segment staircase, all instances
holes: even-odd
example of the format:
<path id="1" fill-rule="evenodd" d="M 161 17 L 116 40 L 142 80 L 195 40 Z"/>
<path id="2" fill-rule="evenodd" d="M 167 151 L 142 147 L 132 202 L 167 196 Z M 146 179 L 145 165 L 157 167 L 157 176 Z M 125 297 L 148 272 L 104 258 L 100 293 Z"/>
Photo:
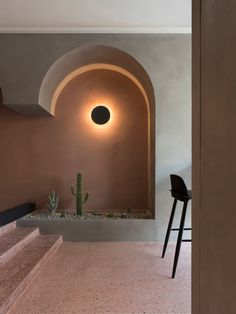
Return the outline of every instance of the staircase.
<path id="1" fill-rule="evenodd" d="M 62 235 L 39 235 L 39 228 L 20 228 L 16 227 L 16 221 L 9 224 L 0 228 L 0 314 L 4 314 L 8 312 L 11 307 L 24 292 L 24 291 L 38 274 L 41 268 L 59 247 L 62 242 Z"/>

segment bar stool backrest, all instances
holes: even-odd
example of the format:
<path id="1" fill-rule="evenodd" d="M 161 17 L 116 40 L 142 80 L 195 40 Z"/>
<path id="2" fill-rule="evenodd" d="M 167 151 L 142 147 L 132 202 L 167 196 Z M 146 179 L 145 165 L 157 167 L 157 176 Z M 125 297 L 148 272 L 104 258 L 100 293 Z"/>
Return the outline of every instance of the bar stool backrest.
<path id="1" fill-rule="evenodd" d="M 170 175 L 171 187 L 171 193 L 172 197 L 173 197 L 179 200 L 185 202 L 183 201 L 187 201 L 190 199 L 188 191 L 184 181 L 180 176 L 173 174 Z"/>

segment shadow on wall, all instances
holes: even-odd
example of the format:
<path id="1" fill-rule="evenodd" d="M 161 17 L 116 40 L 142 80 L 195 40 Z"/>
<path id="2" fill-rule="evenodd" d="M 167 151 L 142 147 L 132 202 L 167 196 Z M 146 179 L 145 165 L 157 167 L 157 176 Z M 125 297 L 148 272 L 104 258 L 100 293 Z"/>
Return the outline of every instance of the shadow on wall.
<path id="1" fill-rule="evenodd" d="M 173 202 L 173 199 L 169 190 L 170 190 L 171 186 L 169 177 L 165 178 L 167 179 L 161 180 L 158 184 L 158 188 L 156 192 L 157 198 L 157 205 L 158 203 L 162 204 L 162 207 L 158 206 L 158 210 L 156 213 L 157 218 L 157 223 L 158 237 L 163 241 L 169 220 Z M 180 171 L 176 171 L 170 172 L 170 174 L 174 173 L 182 177 L 184 180 L 188 189 L 191 189 L 191 166 L 188 166 Z M 175 227 L 179 227 L 180 220 L 180 216 L 182 212 L 183 203 L 178 201 L 177 205 L 176 212 L 173 224 L 173 228 Z M 186 218 L 186 227 L 191 227 L 191 208 L 192 203 L 190 200 L 188 207 Z M 176 234 L 173 231 L 171 234 L 170 240 L 174 240 L 176 238 Z M 190 232 L 186 231 L 184 237 L 188 238 L 192 237 L 191 236 Z"/>

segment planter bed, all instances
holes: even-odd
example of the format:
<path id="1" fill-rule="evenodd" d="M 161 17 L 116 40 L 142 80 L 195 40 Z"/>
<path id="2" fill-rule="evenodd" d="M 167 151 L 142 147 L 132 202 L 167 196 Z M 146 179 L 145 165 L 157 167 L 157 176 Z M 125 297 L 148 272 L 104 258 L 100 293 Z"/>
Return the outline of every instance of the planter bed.
<path id="1" fill-rule="evenodd" d="M 92 212 L 87 212 L 83 215 L 81 216 L 77 216 L 75 212 L 67 211 L 59 211 L 55 213 L 50 215 L 48 212 L 44 211 L 36 211 L 34 212 L 29 214 L 23 217 L 22 219 L 27 220 L 47 221 L 58 220 L 68 220 L 66 221 L 75 220 L 81 220 L 102 219 L 146 219 L 151 218 L 151 215 L 146 211 L 131 211 L 133 212 L 122 211 L 118 212 L 114 211 L 110 212 L 106 211 Z"/>

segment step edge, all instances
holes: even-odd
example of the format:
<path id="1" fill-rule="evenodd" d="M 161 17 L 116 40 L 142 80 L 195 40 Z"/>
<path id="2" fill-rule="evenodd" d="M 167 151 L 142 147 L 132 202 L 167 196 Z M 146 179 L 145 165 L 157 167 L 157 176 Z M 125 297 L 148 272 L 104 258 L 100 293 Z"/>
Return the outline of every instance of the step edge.
<path id="1" fill-rule="evenodd" d="M 14 221 L 10 223 L 0 227 L 0 237 L 9 232 L 10 232 L 16 228 L 16 221 Z"/>
<path id="2" fill-rule="evenodd" d="M 61 234 L 58 237 L 52 245 L 45 253 L 41 259 L 38 262 L 31 270 L 23 280 L 16 288 L 14 291 L 2 305 L 0 308 L 0 314 L 8 314 L 13 308 L 21 298 L 32 283 L 40 273 L 40 272 L 47 262 L 54 254 L 58 249 L 63 242 L 63 238 Z"/>
<path id="3" fill-rule="evenodd" d="M 16 255 L 23 249 L 33 241 L 39 234 L 39 228 L 32 228 L 34 229 L 29 228 L 29 233 L 25 235 L 25 237 L 20 240 L 20 241 L 16 243 L 0 256 L 0 267 L 5 265 L 8 261 Z"/>

